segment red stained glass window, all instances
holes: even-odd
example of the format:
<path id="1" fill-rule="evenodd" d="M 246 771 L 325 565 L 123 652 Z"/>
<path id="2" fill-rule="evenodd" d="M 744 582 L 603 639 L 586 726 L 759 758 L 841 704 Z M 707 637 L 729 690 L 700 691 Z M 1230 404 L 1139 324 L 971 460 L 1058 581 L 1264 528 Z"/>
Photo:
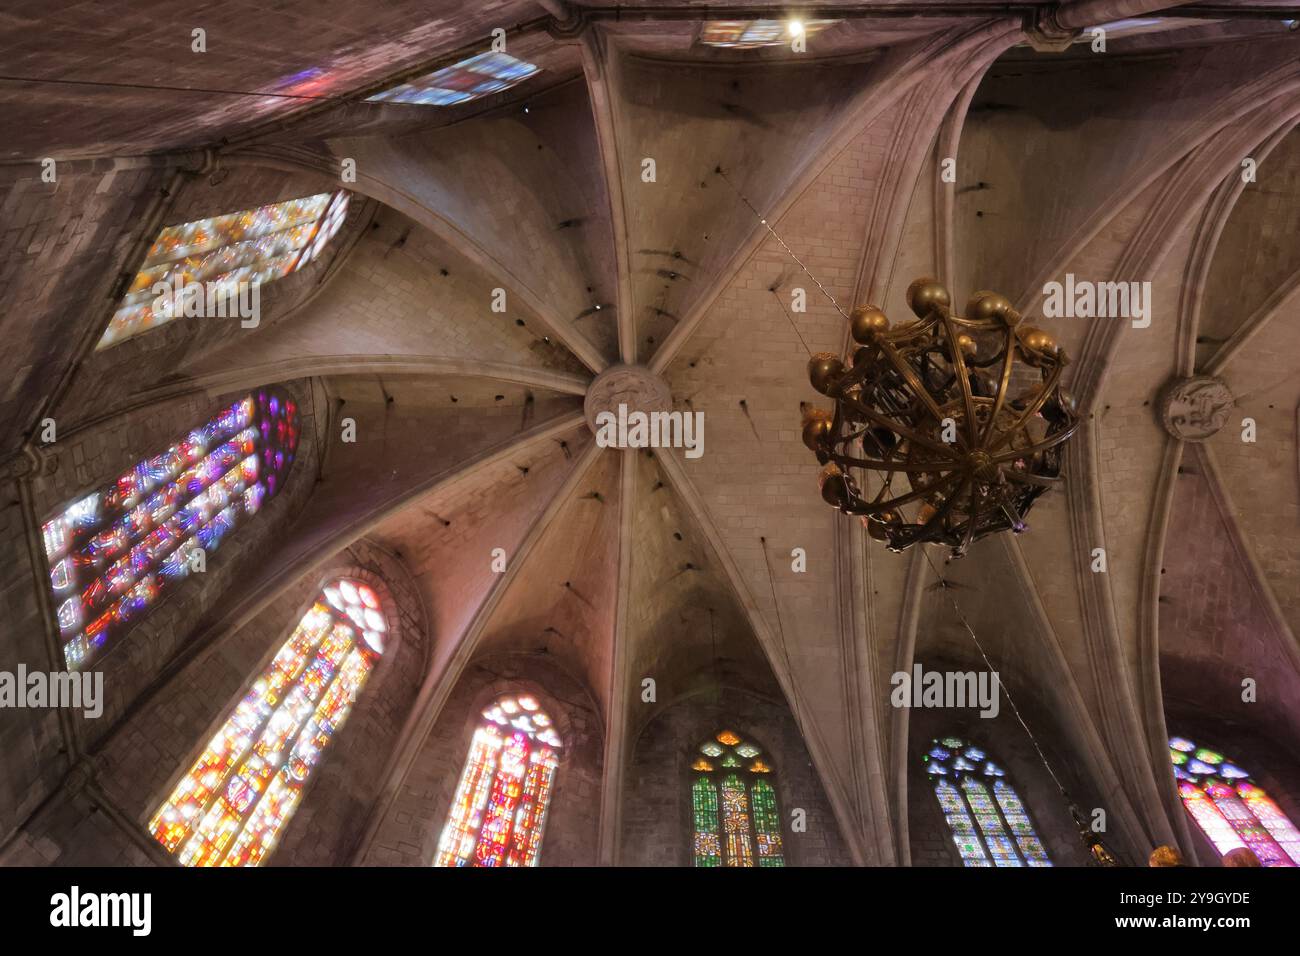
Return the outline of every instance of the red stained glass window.
<path id="1" fill-rule="evenodd" d="M 501 696 L 483 712 L 482 721 L 473 735 L 469 753 L 438 847 L 434 866 L 537 866 L 562 742 L 551 720 L 534 696 L 523 694 Z"/>

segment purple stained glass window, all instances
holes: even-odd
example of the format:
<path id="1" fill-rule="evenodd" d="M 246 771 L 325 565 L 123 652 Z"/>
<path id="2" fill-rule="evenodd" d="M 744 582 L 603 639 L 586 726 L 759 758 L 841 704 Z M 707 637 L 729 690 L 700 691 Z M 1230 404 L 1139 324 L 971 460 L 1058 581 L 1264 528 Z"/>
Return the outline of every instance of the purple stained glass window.
<path id="1" fill-rule="evenodd" d="M 75 498 L 46 521 L 42 529 L 53 600 L 65 662 L 70 671 L 85 667 L 141 619 L 180 581 L 201 566 L 227 536 L 256 513 L 280 489 L 294 459 L 299 433 L 297 403 L 264 389 L 236 401 L 156 455 L 140 461 L 110 483 Z"/>

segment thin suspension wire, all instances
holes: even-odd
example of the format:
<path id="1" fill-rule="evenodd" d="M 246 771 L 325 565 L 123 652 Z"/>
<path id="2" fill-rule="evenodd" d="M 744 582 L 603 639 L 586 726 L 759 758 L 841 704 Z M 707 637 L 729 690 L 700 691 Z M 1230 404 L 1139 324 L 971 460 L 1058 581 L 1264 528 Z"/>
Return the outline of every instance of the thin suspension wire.
<path id="1" fill-rule="evenodd" d="M 1014 701 L 1009 689 L 999 675 L 998 684 L 1005 696 L 1015 716 L 1033 745 L 1040 760 L 1060 792 L 1069 800 L 1069 793 L 1058 778 L 1035 736 L 1024 719 Z M 975 632 L 962 612 L 954 595 L 949 594 L 948 599 L 960 623 L 968 633 L 990 671 L 996 673 L 991 661 L 981 644 Z M 935 564 L 932 557 L 923 547 L 922 553 L 937 577 L 942 590 L 947 594 L 950 590 L 945 579 Z"/>
<path id="2" fill-rule="evenodd" d="M 811 358 L 813 353 L 804 339 L 801 332 L 788 309 L 787 310 L 779 294 L 773 288 L 772 293 L 776 299 L 780 307 L 790 323 L 801 343 Z"/>
<path id="3" fill-rule="evenodd" d="M 775 589 L 774 576 L 766 543 L 766 538 L 761 536 L 760 541 L 763 552 L 775 612 L 777 619 L 779 640 L 786 667 L 786 671 L 789 676 L 791 692 L 791 702 L 794 708 L 794 718 L 801 737 L 805 737 L 800 714 L 799 699 L 799 693 L 796 680 L 791 663 L 787 644 L 784 637 L 783 624 L 780 610 L 780 606 Z"/>
<path id="4" fill-rule="evenodd" d="M 720 165 L 714 170 L 733 190 L 741 201 L 745 204 L 773 238 L 777 241 L 789 256 L 814 283 L 845 320 L 851 318 L 848 314 L 817 277 L 813 275 L 785 241 L 772 227 L 767 220 L 744 194 L 739 190 L 722 169 Z"/>

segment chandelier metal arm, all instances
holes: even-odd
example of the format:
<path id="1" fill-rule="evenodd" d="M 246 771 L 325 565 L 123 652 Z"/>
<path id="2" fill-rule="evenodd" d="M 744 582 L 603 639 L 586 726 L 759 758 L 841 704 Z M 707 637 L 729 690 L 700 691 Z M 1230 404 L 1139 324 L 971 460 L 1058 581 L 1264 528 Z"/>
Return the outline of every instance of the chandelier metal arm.
<path id="1" fill-rule="evenodd" d="M 974 539 L 977 523 L 978 513 L 978 502 L 975 482 L 969 481 L 966 486 L 971 490 L 968 497 L 969 503 L 969 515 L 960 550 L 962 554 L 967 550 Z M 954 495 L 954 499 L 960 495 Z"/>
<path id="2" fill-rule="evenodd" d="M 913 390 L 916 397 L 920 399 L 937 421 L 941 421 L 945 417 L 942 411 L 909 364 L 902 358 L 889 342 L 883 340 L 879 343 L 881 351 Z M 959 443 L 963 450 L 967 450 L 959 435 Z"/>
<path id="3" fill-rule="evenodd" d="M 948 496 L 944 502 L 922 526 L 918 534 L 923 535 L 937 526 L 942 527 L 947 516 L 952 510 L 966 489 L 972 485 L 972 478 L 968 475 L 963 478 L 961 485 L 954 494 Z"/>
<path id="4" fill-rule="evenodd" d="M 1002 357 L 1002 368 L 999 380 L 999 385 L 992 410 L 981 441 L 981 447 L 988 449 L 996 430 L 996 425 L 1000 412 L 1004 406 L 1014 366 L 1015 355 L 1014 330 L 1008 326 L 1006 333 L 1005 345 Z"/>
<path id="5" fill-rule="evenodd" d="M 839 401 L 870 420 L 896 433 L 911 442 L 941 453 L 945 453 L 949 450 L 946 445 L 882 415 L 852 398 L 844 397 Z"/>
<path id="6" fill-rule="evenodd" d="M 1002 464 L 1032 456 L 1040 452 L 1045 451 L 1062 443 L 1071 437 L 1078 425 L 1074 425 L 1062 432 L 1036 443 L 1030 445 L 1024 448 L 1015 450 L 991 457 L 990 464 Z"/>
<path id="7" fill-rule="evenodd" d="M 1037 486 L 1046 489 L 1056 486 L 1062 480 L 1060 476 L 1051 476 L 1037 475 L 1010 469 L 1003 473 L 1007 479 L 1018 483 Z"/>
<path id="8" fill-rule="evenodd" d="M 1002 447 L 1025 428 L 1034 415 L 1038 413 L 1049 398 L 1054 394 L 1064 367 L 1058 363 L 1050 372 L 1047 380 L 1043 382 L 1038 394 L 1021 415 L 1011 428 L 1004 431 L 992 443 L 986 450 L 990 453 L 996 452 Z"/>
<path id="9" fill-rule="evenodd" d="M 1004 493 L 1000 495 L 1000 507 L 1011 523 L 1014 529 L 1024 529 L 1024 521 L 1020 512 L 1009 498 L 1009 496 Z"/>
<path id="10" fill-rule="evenodd" d="M 920 541 L 943 543 L 955 549 L 960 546 L 958 539 L 947 527 L 947 517 L 962 495 L 969 482 L 968 477 L 954 494 L 950 495 L 941 507 L 927 520 L 922 524 L 905 526 L 900 530 L 896 550 L 902 550 Z"/>
<path id="11" fill-rule="evenodd" d="M 932 473 L 936 471 L 935 463 L 931 462 L 898 462 L 855 457 L 832 452 L 827 457 L 841 466 L 872 469 L 878 471 L 912 473 Z"/>
<path id="12" fill-rule="evenodd" d="M 954 472 L 945 476 L 932 484 L 892 499 L 869 506 L 863 510 L 852 509 L 848 513 L 866 515 L 877 515 L 923 498 L 945 488 L 963 477 L 960 473 Z M 945 507 L 959 496 L 955 494 L 945 503 Z"/>
<path id="13" fill-rule="evenodd" d="M 962 397 L 970 448 L 980 448 L 980 437 L 968 372 L 955 327 L 944 315 L 939 316 L 945 331 L 953 366 L 956 371 L 957 380 Z"/>

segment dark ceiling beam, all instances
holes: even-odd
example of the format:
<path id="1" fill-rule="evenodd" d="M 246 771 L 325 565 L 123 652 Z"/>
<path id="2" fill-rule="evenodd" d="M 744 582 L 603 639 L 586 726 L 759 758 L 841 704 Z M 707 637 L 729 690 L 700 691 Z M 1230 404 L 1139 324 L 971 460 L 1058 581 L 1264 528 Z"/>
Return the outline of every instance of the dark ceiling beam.
<path id="1" fill-rule="evenodd" d="M 1186 5 L 1178 2 L 1170 3 L 1166 0 L 1073 0 L 1073 2 L 1061 3 L 1054 12 L 1053 17 L 1057 25 L 1068 30 L 1108 23 L 1133 17 L 1147 16 L 1161 11 L 1168 12 L 1173 8 Z"/>
<path id="2" fill-rule="evenodd" d="M 845 4 L 820 5 L 809 10 L 806 15 L 821 19 L 854 19 L 936 17 L 986 18 L 994 16 L 1021 15 L 1049 5 L 1041 0 L 944 0 L 929 2 L 893 3 L 887 5 Z M 790 15 L 786 8 L 751 3 L 702 7 L 692 6 L 626 5 L 602 7 L 590 6 L 579 8 L 578 14 L 588 20 L 674 20 L 697 21 L 736 19 L 778 18 Z"/>
<path id="3" fill-rule="evenodd" d="M 1071 29 L 1136 16 L 1170 16 L 1204 19 L 1300 19 L 1300 4 L 1277 6 L 1256 3 L 1239 5 L 1194 3 L 1177 0 L 1080 0 L 1076 2 L 1056 4 L 1042 0 L 941 0 L 930 2 L 918 1 L 883 5 L 846 4 L 818 6 L 808 13 L 819 19 L 891 19 L 936 18 L 986 19 L 991 17 L 1022 16 L 1055 9 L 1057 22 Z M 588 21 L 695 21 L 784 17 L 788 12 L 780 6 L 750 4 L 704 7 L 673 7 L 638 5 L 570 7 L 576 17 Z"/>

